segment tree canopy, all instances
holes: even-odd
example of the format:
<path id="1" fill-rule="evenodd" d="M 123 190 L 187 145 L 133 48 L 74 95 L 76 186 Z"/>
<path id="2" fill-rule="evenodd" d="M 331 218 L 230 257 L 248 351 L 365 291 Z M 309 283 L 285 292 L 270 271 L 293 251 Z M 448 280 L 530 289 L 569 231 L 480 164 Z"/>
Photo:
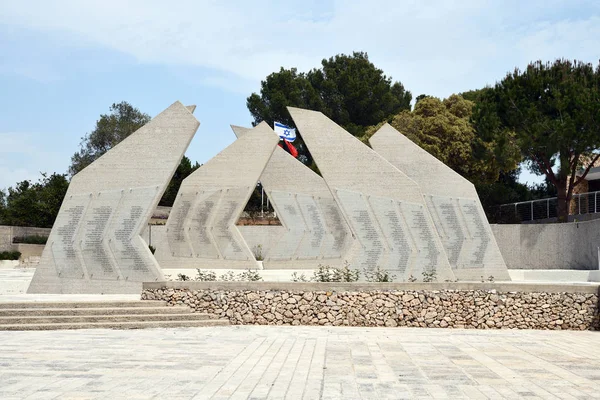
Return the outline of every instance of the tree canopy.
<path id="1" fill-rule="evenodd" d="M 95 129 L 91 132 L 83 137 L 80 146 L 80 150 L 73 155 L 71 159 L 71 164 L 69 168 L 69 174 L 72 176 L 79 172 L 124 139 L 150 121 L 151 117 L 137 109 L 127 102 L 124 101 L 110 105 L 109 114 L 101 114 L 100 118 L 96 123 Z"/>
<path id="2" fill-rule="evenodd" d="M 52 227 L 68 188 L 69 183 L 65 175 L 55 173 L 49 176 L 43 173 L 41 178 L 38 182 L 34 183 L 28 180 L 19 182 L 13 187 L 9 187 L 7 193 L 0 191 L 0 224 L 5 225 L 19 226 Z"/>
<path id="3" fill-rule="evenodd" d="M 180 187 L 183 180 L 200 167 L 200 166 L 197 162 L 193 165 L 188 157 L 184 156 L 181 161 L 174 174 L 164 194 L 159 203 L 160 206 L 171 206 L 173 205 Z"/>
<path id="4" fill-rule="evenodd" d="M 510 130 L 514 132 L 522 157 L 529 162 L 532 172 L 545 175 L 557 189 L 558 203 L 557 213 L 560 221 L 566 221 L 568 217 L 568 207 L 574 188 L 582 182 L 590 169 L 599 158 L 600 138 L 600 65 L 595 68 L 592 64 L 561 59 L 551 63 L 544 63 L 540 61 L 530 63 L 524 71 L 516 69 L 493 87 L 489 88 L 478 94 L 480 100 L 474 115 L 476 129 L 486 135 L 495 135 L 499 132 Z M 554 171 L 555 164 L 559 169 Z"/>
<path id="5" fill-rule="evenodd" d="M 354 135 L 360 136 L 368 126 L 374 125 L 405 109 L 409 111 L 412 94 L 399 82 L 394 82 L 370 62 L 367 53 L 355 52 L 351 55 L 340 54 L 322 61 L 321 68 L 315 68 L 306 73 L 298 72 L 296 68 L 288 69 L 281 68 L 279 72 L 271 73 L 261 84 L 260 94 L 252 93 L 247 99 L 247 106 L 254 120 L 253 126 L 264 120 L 271 125 L 275 120 L 290 126 L 295 126 L 285 107 L 290 106 L 320 111 Z"/>
<path id="6" fill-rule="evenodd" d="M 516 168 L 519 154 L 510 137 L 506 137 L 507 132 L 503 131 L 495 136 L 484 137 L 480 136 L 471 122 L 472 112 L 474 103 L 458 95 L 453 95 L 443 100 L 430 96 L 421 96 L 413 111 L 404 110 L 394 116 L 390 123 L 397 130 L 454 170 L 474 183 L 489 183 L 497 181 L 500 171 L 507 170 L 512 170 Z M 362 140 L 366 141 L 382 124 L 368 129 Z"/>

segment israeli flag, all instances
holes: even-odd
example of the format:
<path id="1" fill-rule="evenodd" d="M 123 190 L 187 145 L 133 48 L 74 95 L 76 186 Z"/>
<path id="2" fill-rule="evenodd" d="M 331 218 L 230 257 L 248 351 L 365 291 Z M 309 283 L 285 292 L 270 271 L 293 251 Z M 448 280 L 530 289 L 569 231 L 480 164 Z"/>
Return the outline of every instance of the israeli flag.
<path id="1" fill-rule="evenodd" d="M 278 134 L 280 138 L 284 139 L 290 142 L 293 142 L 296 138 L 296 129 L 291 128 L 279 122 L 274 122 L 274 131 Z"/>

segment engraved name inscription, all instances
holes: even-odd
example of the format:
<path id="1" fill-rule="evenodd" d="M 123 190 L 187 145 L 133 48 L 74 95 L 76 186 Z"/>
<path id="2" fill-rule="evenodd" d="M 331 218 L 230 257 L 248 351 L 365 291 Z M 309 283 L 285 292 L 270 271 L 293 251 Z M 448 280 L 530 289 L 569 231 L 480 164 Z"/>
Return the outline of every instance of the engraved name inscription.
<path id="1" fill-rule="evenodd" d="M 486 222 L 484 222 L 477 206 L 474 202 L 468 202 L 464 201 L 461 205 L 463 213 L 468 222 L 472 237 L 476 245 L 472 251 L 470 263 L 472 267 L 483 267 L 486 255 L 491 239 L 486 228 Z"/>
<path id="2" fill-rule="evenodd" d="M 143 215 L 143 207 L 133 205 L 129 208 L 129 212 L 126 218 L 120 223 L 120 228 L 115 231 L 115 239 L 119 242 L 120 258 L 123 262 L 127 263 L 129 268 L 139 272 L 143 271 L 144 272 L 149 270 L 143 258 L 139 253 L 138 249 L 132 243 L 134 231 L 139 221 Z"/>
<path id="3" fill-rule="evenodd" d="M 105 275 L 110 275 L 114 274 L 114 268 L 103 244 L 103 239 L 105 231 L 113 211 L 113 207 L 105 205 L 98 207 L 94 207 L 91 211 L 91 217 L 86 222 L 87 227 L 84 242 L 86 265 L 89 273 L 101 272 Z"/>
<path id="4" fill-rule="evenodd" d="M 455 205 L 451 201 L 441 202 L 438 205 L 440 217 L 443 221 L 443 227 L 438 227 L 438 231 L 441 229 L 446 231 L 446 235 L 444 235 L 443 240 L 449 262 L 452 267 L 456 267 L 465 241 L 465 235 L 461 226 Z"/>

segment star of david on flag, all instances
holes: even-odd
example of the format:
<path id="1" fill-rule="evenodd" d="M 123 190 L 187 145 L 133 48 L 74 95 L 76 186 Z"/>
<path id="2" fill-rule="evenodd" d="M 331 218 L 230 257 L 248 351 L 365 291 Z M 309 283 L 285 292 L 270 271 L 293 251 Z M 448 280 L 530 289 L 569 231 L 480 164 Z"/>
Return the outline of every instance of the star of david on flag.
<path id="1" fill-rule="evenodd" d="M 296 130 L 297 129 L 291 128 L 279 122 L 274 122 L 274 131 L 278 134 L 280 138 L 287 140 L 289 142 L 293 142 L 296 138 Z"/>

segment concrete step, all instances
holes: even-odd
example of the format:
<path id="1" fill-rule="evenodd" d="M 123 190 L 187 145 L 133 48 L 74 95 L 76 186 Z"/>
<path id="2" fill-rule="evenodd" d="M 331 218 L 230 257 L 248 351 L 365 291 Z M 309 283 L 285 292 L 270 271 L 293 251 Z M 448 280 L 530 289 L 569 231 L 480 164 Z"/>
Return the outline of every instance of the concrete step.
<path id="1" fill-rule="evenodd" d="M 90 323 L 109 323 L 159 321 L 187 321 L 210 320 L 212 316 L 202 313 L 188 313 L 179 314 L 172 314 L 120 315 L 81 315 L 73 316 L 69 315 L 57 316 L 22 316 L 0 317 L 0 326 L 7 325 L 57 324 Z"/>
<path id="2" fill-rule="evenodd" d="M 157 328 L 190 327 L 200 327 L 223 326 L 231 325 L 228 320 L 218 319 L 208 319 L 206 320 L 165 321 L 108 322 L 78 323 L 35 324 L 0 324 L 0 331 L 48 330 L 99 329 L 134 329 Z"/>
<path id="3" fill-rule="evenodd" d="M 191 309 L 188 307 L 177 306 L 171 307 L 162 306 L 158 307 L 116 307 L 76 308 L 30 308 L 26 307 L 22 308 L 12 308 L 0 309 L 0 317 L 8 317 L 21 316 L 25 317 L 32 316 L 74 316 L 115 315 L 129 315 L 176 314 L 191 313 Z"/>
<path id="4" fill-rule="evenodd" d="M 76 308 L 106 308 L 129 307 L 155 307 L 166 306 L 166 302 L 162 301 L 148 300 L 140 301 L 84 301 L 62 302 L 47 302 L 43 301 L 35 302 L 0 302 L 0 309 L 9 309 L 54 308 L 52 309 L 61 308 L 73 309 Z"/>

